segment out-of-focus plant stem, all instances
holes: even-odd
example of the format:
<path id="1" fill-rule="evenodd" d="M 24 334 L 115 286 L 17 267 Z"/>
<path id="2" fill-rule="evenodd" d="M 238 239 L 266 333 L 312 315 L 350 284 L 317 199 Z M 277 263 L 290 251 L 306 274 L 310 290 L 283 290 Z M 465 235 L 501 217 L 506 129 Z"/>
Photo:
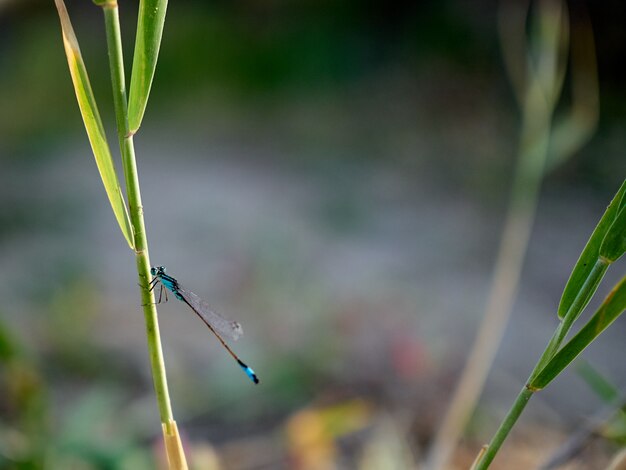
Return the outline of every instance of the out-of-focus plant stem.
<path id="1" fill-rule="evenodd" d="M 540 1 L 536 29 L 537 40 L 533 45 L 525 39 L 525 18 L 528 11 L 511 4 L 503 15 L 509 13 L 508 24 L 502 26 L 502 39 L 506 62 L 521 109 L 522 123 L 517 163 L 512 186 L 506 218 L 496 259 L 492 282 L 482 322 L 461 377 L 428 456 L 426 467 L 433 470 L 446 468 L 461 434 L 475 407 L 494 359 L 512 310 L 534 221 L 542 179 L 552 160 L 562 161 L 584 142 L 578 135 L 566 135 L 561 131 L 571 120 L 569 116 L 553 123 L 554 111 L 560 95 L 567 61 L 568 25 L 565 5 L 559 1 Z M 585 135 L 588 136 L 595 126 L 597 101 L 587 100 L 584 104 L 591 102 L 589 109 L 578 107 L 579 98 L 571 114 L 587 111 L 588 121 Z M 559 131 L 559 148 L 552 148 L 555 131 Z M 567 148 L 568 154 L 552 155 Z M 595 67 L 594 57 L 591 52 L 591 67 Z M 597 88 L 590 87 L 589 93 L 593 95 Z M 581 70 L 574 70 L 573 75 L 580 76 Z M 562 143 L 569 138 L 569 146 Z M 584 38 L 593 37 L 590 33 Z"/>
<path id="2" fill-rule="evenodd" d="M 524 116 L 525 120 L 520 146 L 520 153 L 502 237 L 499 248 L 490 291 L 484 316 L 472 350 L 432 449 L 427 467 L 433 469 L 444 468 L 456 445 L 458 437 L 469 418 L 481 392 L 512 310 L 537 206 L 538 195 L 548 148 L 550 129 L 550 114 L 540 108 L 535 108 L 532 98 L 529 98 Z"/>

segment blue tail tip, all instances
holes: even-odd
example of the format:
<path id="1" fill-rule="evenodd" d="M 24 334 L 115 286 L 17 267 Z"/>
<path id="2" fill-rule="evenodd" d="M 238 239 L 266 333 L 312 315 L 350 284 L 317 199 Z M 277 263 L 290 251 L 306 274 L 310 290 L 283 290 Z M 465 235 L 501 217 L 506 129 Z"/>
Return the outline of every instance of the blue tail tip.
<path id="1" fill-rule="evenodd" d="M 254 384 L 258 384 L 261 382 L 260 381 L 255 372 L 248 366 L 244 363 L 240 361 L 238 361 L 239 365 Z"/>

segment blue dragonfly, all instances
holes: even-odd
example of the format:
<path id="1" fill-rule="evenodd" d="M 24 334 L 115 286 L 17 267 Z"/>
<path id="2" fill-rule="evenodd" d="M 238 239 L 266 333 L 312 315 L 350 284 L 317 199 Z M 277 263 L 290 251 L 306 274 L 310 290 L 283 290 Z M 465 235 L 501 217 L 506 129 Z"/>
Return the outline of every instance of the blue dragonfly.
<path id="1" fill-rule="evenodd" d="M 149 290 L 153 291 L 157 284 L 160 284 L 159 298 L 158 303 L 160 303 L 162 298 L 163 293 L 165 293 L 165 299 L 167 302 L 167 290 L 171 291 L 175 297 L 189 306 L 200 318 L 217 338 L 222 345 L 235 360 L 253 383 L 258 384 L 259 380 L 255 372 L 238 357 L 228 345 L 223 338 L 223 336 L 235 341 L 242 336 L 243 332 L 241 325 L 237 322 L 228 320 L 214 312 L 210 309 L 209 305 L 192 292 L 183 288 L 176 279 L 166 273 L 166 268 L 163 266 L 151 267 L 151 273 L 153 277 L 149 285 Z"/>

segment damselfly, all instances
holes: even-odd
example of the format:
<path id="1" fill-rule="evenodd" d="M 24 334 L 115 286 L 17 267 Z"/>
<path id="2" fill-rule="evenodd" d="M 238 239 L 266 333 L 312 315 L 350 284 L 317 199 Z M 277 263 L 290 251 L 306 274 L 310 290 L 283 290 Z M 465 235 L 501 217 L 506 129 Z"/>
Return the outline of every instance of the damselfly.
<path id="1" fill-rule="evenodd" d="M 232 350 L 225 341 L 222 336 L 226 337 L 233 340 L 237 340 L 243 333 L 241 325 L 237 322 L 228 320 L 219 315 L 211 310 L 208 304 L 202 300 L 195 294 L 183 288 L 176 279 L 166 274 L 166 268 L 162 266 L 151 267 L 151 273 L 153 278 L 149 285 L 150 292 L 160 283 L 159 304 L 164 292 L 167 301 L 167 289 L 171 291 L 177 298 L 189 306 L 201 319 L 248 376 L 255 384 L 259 384 L 259 379 L 253 370 L 242 361 L 239 358 Z"/>

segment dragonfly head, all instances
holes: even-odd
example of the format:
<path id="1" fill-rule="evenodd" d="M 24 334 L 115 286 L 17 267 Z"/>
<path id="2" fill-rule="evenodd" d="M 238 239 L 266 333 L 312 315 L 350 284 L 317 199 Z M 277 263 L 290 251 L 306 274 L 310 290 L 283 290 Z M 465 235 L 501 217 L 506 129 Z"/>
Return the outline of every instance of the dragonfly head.
<path id="1" fill-rule="evenodd" d="M 166 270 L 167 269 L 163 266 L 159 266 L 155 267 L 152 267 L 150 271 L 152 276 L 156 276 L 158 275 L 165 274 Z"/>

